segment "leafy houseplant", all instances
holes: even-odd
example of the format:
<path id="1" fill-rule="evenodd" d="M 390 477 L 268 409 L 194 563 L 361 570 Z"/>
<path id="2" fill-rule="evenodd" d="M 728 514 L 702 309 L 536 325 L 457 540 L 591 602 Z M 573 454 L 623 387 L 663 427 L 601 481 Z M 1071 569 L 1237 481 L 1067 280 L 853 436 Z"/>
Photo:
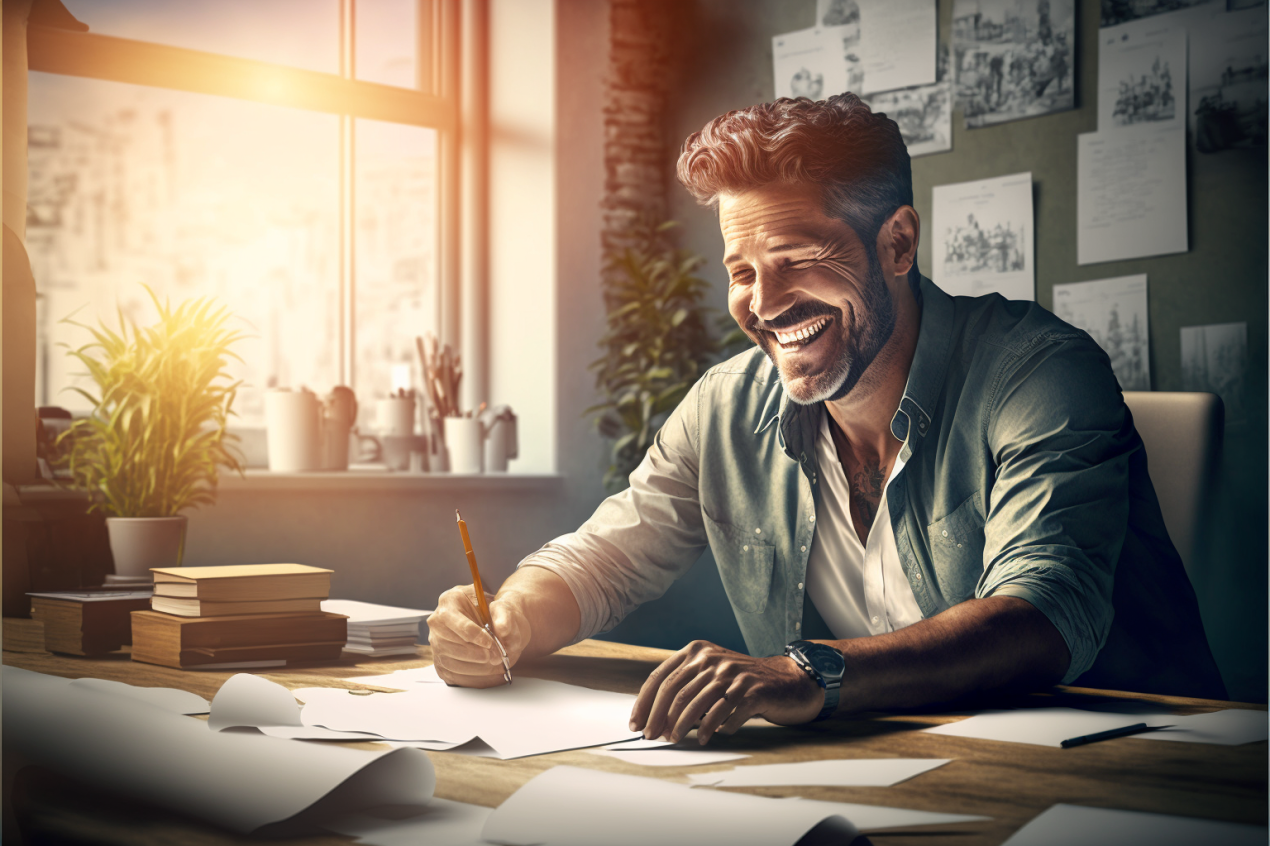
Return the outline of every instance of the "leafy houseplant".
<path id="1" fill-rule="evenodd" d="M 226 426 L 240 382 L 231 381 L 226 369 L 232 344 L 244 336 L 224 326 L 231 316 L 224 307 L 214 308 L 211 299 L 190 300 L 173 309 L 146 287 L 159 315 L 156 324 L 141 328 L 120 314 L 118 332 L 101 323 L 97 328 L 66 320 L 91 332 L 94 341 L 67 353 L 84 365 L 96 385 L 97 395 L 74 388 L 92 404 L 92 414 L 74 422 L 59 440 L 63 463 L 75 485 L 90 494 L 89 509 L 105 511 L 117 573 L 144 578 L 150 567 L 179 565 L 183 552 L 185 519 L 182 510 L 214 502 L 220 465 L 242 472 L 240 459 L 231 448 Z M 140 559 L 129 562 L 129 538 L 140 541 Z M 162 538 L 176 550 L 147 547 Z"/>
<path id="2" fill-rule="evenodd" d="M 612 441 L 610 465 L 603 479 L 609 491 L 621 490 L 651 444 L 658 429 L 723 347 L 735 339 L 731 336 L 718 342 L 707 325 L 708 310 L 701 301 L 709 284 L 696 274 L 705 259 L 674 246 L 669 234 L 676 222 L 656 223 L 644 217 L 621 234 L 630 246 L 609 255 L 604 267 L 604 293 L 607 309 L 606 330 L 599 343 L 606 353 L 591 365 L 605 401 L 586 410 L 585 414 L 599 413 L 596 421 L 599 432 Z"/>

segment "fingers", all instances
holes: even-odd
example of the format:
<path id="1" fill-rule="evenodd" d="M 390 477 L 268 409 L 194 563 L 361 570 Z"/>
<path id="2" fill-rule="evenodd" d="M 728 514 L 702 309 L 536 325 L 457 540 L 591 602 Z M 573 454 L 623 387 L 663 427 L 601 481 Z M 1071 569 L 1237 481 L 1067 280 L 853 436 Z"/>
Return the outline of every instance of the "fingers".
<path id="1" fill-rule="evenodd" d="M 742 699 L 742 693 L 737 686 L 733 685 L 709 708 L 701 719 L 697 731 L 697 739 L 700 745 L 706 745 L 716 732 L 729 718 L 737 709 Z"/>
<path id="2" fill-rule="evenodd" d="M 683 688 L 676 696 L 667 719 L 668 724 L 673 720 L 670 736 L 670 740 L 678 742 L 684 738 L 692 728 L 714 705 L 725 700 L 728 684 L 725 680 L 715 679 L 711 680 L 709 676 L 701 675 Z"/>
<path id="3" fill-rule="evenodd" d="M 427 620 L 429 627 L 429 642 L 439 677 L 448 684 L 470 687 L 485 687 L 504 683 L 501 655 L 490 634 L 478 621 L 474 589 L 470 585 L 455 587 L 442 594 L 438 601 L 437 609 Z"/>
<path id="4" fill-rule="evenodd" d="M 507 653 L 508 663 L 513 666 L 528 646 L 531 639 L 531 631 L 528 620 L 516 600 L 509 598 L 500 598 L 490 603 L 493 630 Z"/>
<path id="5" fill-rule="evenodd" d="M 688 648 L 686 647 L 668 658 L 651 673 L 642 686 L 632 710 L 630 724 L 630 731 L 645 731 L 645 737 L 652 738 L 656 736 L 646 730 L 647 720 L 656 696 L 664 679 L 678 668 L 687 657 Z"/>

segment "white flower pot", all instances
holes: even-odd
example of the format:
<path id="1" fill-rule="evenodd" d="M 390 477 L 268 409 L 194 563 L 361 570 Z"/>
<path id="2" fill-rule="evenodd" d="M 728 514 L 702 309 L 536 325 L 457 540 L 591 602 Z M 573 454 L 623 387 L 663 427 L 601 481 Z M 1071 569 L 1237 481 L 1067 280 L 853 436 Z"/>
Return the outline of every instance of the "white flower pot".
<path id="1" fill-rule="evenodd" d="M 187 521 L 185 516 L 138 518 L 108 517 L 106 521 L 116 575 L 132 577 L 150 576 L 150 568 L 181 566 Z"/>

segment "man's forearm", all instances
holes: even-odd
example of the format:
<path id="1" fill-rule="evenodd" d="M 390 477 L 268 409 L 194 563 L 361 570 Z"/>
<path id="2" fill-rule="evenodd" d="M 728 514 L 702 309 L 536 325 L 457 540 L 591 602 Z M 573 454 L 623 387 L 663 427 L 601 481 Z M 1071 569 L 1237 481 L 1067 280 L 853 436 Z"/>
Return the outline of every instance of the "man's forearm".
<path id="1" fill-rule="evenodd" d="M 531 657 L 549 654 L 572 642 L 578 633 L 581 617 L 576 599 L 565 581 L 552 571 L 536 566 L 524 566 L 516 570 L 503 584 L 496 598 L 515 601 L 530 624 L 531 636 L 524 654 Z"/>
<path id="2" fill-rule="evenodd" d="M 838 713 L 901 708 L 951 701 L 974 692 L 1008 689 L 1035 689 L 1057 683 L 1066 672 L 1070 656 L 1062 635 L 1037 608 L 1018 597 L 1001 596 L 965 601 L 934 617 L 886 635 L 829 642 L 843 653 L 846 664 Z"/>

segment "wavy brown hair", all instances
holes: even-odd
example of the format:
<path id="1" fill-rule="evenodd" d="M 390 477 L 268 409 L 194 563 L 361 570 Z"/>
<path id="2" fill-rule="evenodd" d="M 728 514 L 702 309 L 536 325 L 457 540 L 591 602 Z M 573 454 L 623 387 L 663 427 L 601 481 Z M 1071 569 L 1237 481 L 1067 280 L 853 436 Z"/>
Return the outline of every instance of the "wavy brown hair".
<path id="1" fill-rule="evenodd" d="M 717 209 L 719 194 L 743 191 L 778 182 L 803 182 L 824 185 L 825 213 L 850 225 L 872 254 L 880 227 L 897 208 L 913 202 L 910 158 L 897 124 L 882 113 L 874 113 L 857 95 L 845 93 L 817 102 L 804 98 L 786 98 L 733 111 L 716 118 L 686 140 L 677 164 L 677 178 L 702 205 Z"/>

